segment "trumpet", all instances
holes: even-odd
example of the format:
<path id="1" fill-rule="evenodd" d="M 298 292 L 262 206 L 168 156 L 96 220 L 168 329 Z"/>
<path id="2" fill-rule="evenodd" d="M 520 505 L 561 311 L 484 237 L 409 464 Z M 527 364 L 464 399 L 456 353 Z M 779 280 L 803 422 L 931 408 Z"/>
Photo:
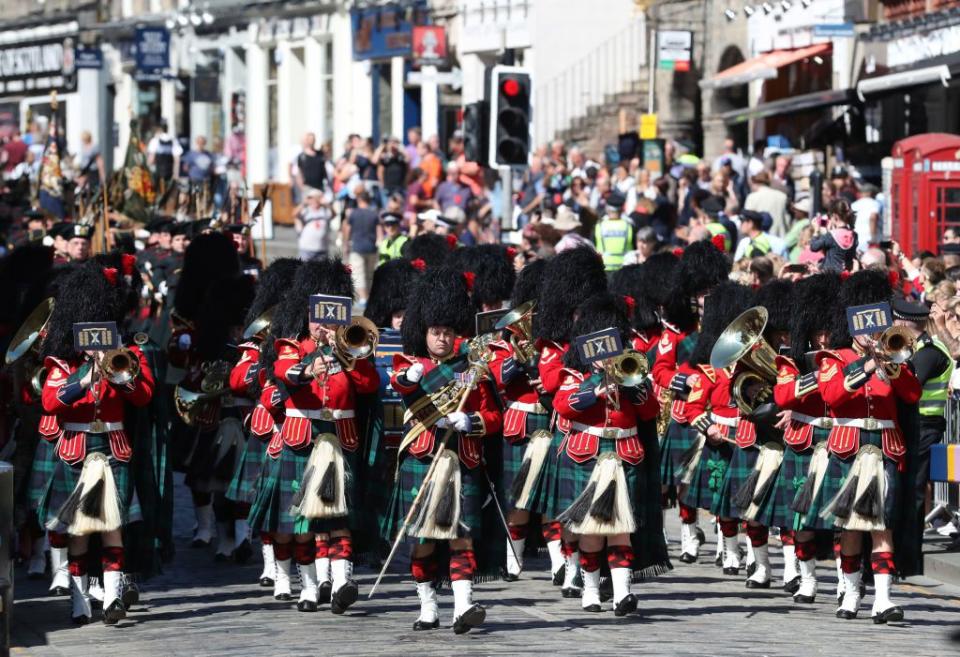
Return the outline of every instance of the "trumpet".
<path id="1" fill-rule="evenodd" d="M 649 369 L 649 365 L 644 355 L 632 349 L 625 349 L 622 353 L 605 361 L 602 366 L 605 383 L 625 387 L 636 387 L 642 384 L 647 376 Z M 620 410 L 619 391 L 615 391 L 612 397 L 613 408 Z"/>
<path id="2" fill-rule="evenodd" d="M 882 364 L 901 364 L 912 358 L 915 340 L 909 329 L 901 326 L 890 326 L 878 338 L 874 353 L 875 358 Z"/>
<path id="3" fill-rule="evenodd" d="M 347 370 L 352 370 L 357 360 L 367 358 L 375 352 L 379 339 L 379 331 L 371 321 L 363 317 L 353 317 L 349 324 L 337 328 L 335 335 L 333 348 L 334 354 Z"/>
<path id="4" fill-rule="evenodd" d="M 127 385 L 136 379 L 140 372 L 140 362 L 138 357 L 130 348 L 120 347 L 103 353 L 98 363 L 99 367 L 107 381 L 114 385 Z"/>

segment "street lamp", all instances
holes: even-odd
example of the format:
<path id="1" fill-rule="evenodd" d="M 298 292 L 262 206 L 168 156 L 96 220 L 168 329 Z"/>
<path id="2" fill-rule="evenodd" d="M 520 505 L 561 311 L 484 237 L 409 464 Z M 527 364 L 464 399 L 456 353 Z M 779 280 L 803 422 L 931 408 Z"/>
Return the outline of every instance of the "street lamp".
<path id="1" fill-rule="evenodd" d="M 737 14 L 735 10 L 731 9 L 727 9 L 723 12 L 729 22 L 736 20 Z"/>
<path id="2" fill-rule="evenodd" d="M 757 10 L 751 5 L 748 4 L 744 6 L 743 11 L 744 13 L 748 18 L 753 16 Z"/>
<path id="3" fill-rule="evenodd" d="M 792 7 L 792 3 L 788 0 L 781 0 L 780 5 L 783 11 L 786 12 Z"/>
<path id="4" fill-rule="evenodd" d="M 774 7 L 768 2 L 763 2 L 761 6 L 765 14 L 767 15 L 771 14 L 774 10 Z"/>

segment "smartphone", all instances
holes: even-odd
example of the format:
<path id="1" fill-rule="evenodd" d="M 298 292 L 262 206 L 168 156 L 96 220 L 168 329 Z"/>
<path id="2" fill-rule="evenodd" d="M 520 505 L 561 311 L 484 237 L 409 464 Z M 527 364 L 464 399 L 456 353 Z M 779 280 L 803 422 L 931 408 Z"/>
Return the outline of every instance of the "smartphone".
<path id="1" fill-rule="evenodd" d="M 893 241 L 889 240 L 883 240 L 879 242 L 879 248 L 883 250 L 891 250 L 893 247 Z"/>
<path id="2" fill-rule="evenodd" d="M 783 273 L 794 274 L 803 274 L 807 273 L 807 267 L 805 264 L 795 263 L 790 263 L 792 264 L 785 265 L 782 270 Z"/>

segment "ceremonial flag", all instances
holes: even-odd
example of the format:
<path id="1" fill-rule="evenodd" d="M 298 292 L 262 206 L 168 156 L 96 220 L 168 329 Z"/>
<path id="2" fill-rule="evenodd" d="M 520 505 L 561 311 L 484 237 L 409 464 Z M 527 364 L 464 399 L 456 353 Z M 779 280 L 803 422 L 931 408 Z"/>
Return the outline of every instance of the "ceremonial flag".
<path id="1" fill-rule="evenodd" d="M 46 143 L 42 158 L 39 181 L 39 206 L 50 215 L 62 220 L 66 214 L 63 194 L 64 189 L 61 165 L 61 149 L 62 143 L 59 138 L 57 122 L 57 104 L 55 98 L 52 104 L 52 114 Z"/>
<path id="2" fill-rule="evenodd" d="M 120 212 L 130 218 L 134 220 L 146 223 L 150 220 L 151 208 L 156 198 L 156 193 L 152 177 L 147 167 L 145 148 L 141 139 L 138 120 L 134 119 L 131 123 L 130 137 L 126 153 L 122 175 L 122 198 Z"/>

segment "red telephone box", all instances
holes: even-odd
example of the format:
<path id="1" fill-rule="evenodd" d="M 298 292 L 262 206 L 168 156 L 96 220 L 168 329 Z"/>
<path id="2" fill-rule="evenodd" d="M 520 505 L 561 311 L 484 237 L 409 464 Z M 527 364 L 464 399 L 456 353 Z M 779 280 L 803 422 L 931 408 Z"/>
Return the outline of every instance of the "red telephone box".
<path id="1" fill-rule="evenodd" d="M 893 161 L 890 198 L 893 236 L 910 255 L 926 249 L 937 254 L 942 231 L 950 226 L 960 229 L 960 136 L 941 133 L 930 133 L 906 138 L 894 144 L 892 153 Z"/>

